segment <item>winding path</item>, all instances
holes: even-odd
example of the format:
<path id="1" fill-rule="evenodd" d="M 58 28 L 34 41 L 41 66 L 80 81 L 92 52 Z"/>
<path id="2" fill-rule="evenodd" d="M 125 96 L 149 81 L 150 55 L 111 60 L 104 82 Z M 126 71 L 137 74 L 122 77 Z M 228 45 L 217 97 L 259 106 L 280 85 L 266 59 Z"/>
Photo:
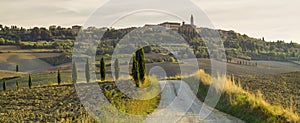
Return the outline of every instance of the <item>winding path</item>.
<path id="1" fill-rule="evenodd" d="M 169 81 L 160 81 L 162 92 L 159 108 L 151 115 L 146 118 L 145 122 L 148 123 L 175 123 L 173 122 L 182 123 L 190 123 L 188 122 L 197 123 L 207 123 L 205 122 L 212 123 L 243 123 L 243 121 L 237 118 L 231 116 L 227 114 L 220 112 L 215 109 L 205 118 L 199 116 L 203 116 L 199 113 L 203 105 L 203 102 L 200 102 L 190 88 L 185 82 L 175 80 L 171 80 Z M 210 108 L 211 110 L 211 108 L 204 105 L 207 112 L 207 114 Z"/>

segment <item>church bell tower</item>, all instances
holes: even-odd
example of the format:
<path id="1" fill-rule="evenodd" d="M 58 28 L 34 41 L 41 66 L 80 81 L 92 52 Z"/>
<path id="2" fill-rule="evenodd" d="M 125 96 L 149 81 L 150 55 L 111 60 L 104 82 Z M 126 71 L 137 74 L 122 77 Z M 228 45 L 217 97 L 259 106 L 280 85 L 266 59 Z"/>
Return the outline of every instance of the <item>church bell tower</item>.
<path id="1" fill-rule="evenodd" d="M 194 25 L 194 18 L 192 14 L 191 17 L 191 25 Z"/>

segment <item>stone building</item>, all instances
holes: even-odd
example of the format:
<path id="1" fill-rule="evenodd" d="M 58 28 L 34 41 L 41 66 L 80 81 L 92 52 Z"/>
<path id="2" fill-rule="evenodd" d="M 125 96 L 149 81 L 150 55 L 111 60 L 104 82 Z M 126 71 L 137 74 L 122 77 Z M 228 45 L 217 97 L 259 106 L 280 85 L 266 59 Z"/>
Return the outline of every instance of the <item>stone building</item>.
<path id="1" fill-rule="evenodd" d="M 186 24 L 185 22 L 182 22 L 182 24 L 174 22 L 166 22 L 159 24 L 158 25 L 159 26 L 166 27 L 164 28 L 169 29 L 177 31 L 180 33 L 182 33 L 188 35 L 192 37 L 197 36 L 197 35 L 200 31 L 200 29 L 199 27 L 198 29 L 194 23 L 194 19 L 193 15 L 191 15 L 190 22 L 190 24 Z M 156 25 L 154 25 L 146 24 L 145 27 L 158 26 Z"/>
<path id="2" fill-rule="evenodd" d="M 157 25 L 162 26 L 168 29 L 177 30 L 178 30 L 181 25 L 180 23 L 172 22 L 165 22 Z"/>
<path id="3" fill-rule="evenodd" d="M 80 30 L 81 32 L 82 26 L 75 25 L 73 26 L 72 27 L 72 31 L 77 34 Z"/>
<path id="4" fill-rule="evenodd" d="M 193 15 L 191 15 L 190 24 L 185 24 L 185 22 L 182 22 L 182 24 L 178 29 L 179 32 L 189 33 L 193 33 L 197 32 L 197 28 L 195 24 L 194 26 L 194 20 Z"/>

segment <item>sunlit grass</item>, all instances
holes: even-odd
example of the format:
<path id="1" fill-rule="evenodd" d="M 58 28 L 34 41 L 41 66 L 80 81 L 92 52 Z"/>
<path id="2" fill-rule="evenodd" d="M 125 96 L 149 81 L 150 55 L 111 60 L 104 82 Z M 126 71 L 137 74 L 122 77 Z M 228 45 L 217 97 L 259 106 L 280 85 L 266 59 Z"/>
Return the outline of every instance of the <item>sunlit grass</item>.
<path id="1" fill-rule="evenodd" d="M 251 93 L 245 90 L 241 87 L 240 83 L 235 81 L 234 77 L 224 76 L 218 76 L 217 78 L 213 78 L 202 70 L 200 70 L 192 76 L 182 79 L 188 83 L 188 82 L 196 79 L 200 81 L 199 91 L 197 95 L 203 102 L 207 93 L 208 89 L 212 82 L 217 81 L 225 81 L 223 90 L 220 84 L 215 86 L 218 90 L 222 90 L 222 96 L 221 97 L 216 107 L 218 109 L 226 113 L 230 114 L 248 122 L 255 122 L 259 123 L 264 122 L 271 122 L 269 123 L 278 122 L 300 122 L 300 118 L 299 117 L 293 108 L 285 109 L 280 105 L 272 105 L 266 101 L 263 97 L 262 93 L 259 91 L 256 93 Z"/>
<path id="2" fill-rule="evenodd" d="M 106 97 L 112 105 L 110 106 L 106 106 L 104 107 L 106 111 L 103 112 L 108 113 L 106 116 L 108 116 L 112 115 L 117 118 L 115 119 L 111 119 L 104 117 L 99 118 L 104 121 L 108 121 L 121 122 L 130 121 L 133 119 L 138 119 L 140 120 L 136 122 L 142 122 L 145 117 L 150 114 L 158 107 L 159 103 L 160 97 L 159 93 L 153 97 L 153 93 L 160 90 L 160 87 L 158 81 L 155 76 L 150 76 L 152 77 L 146 77 L 145 81 L 142 85 L 140 89 L 144 89 L 145 91 L 146 92 L 141 94 L 142 98 L 150 98 L 146 100 L 140 99 L 134 99 L 130 97 L 129 97 L 120 91 L 116 86 L 116 85 L 112 84 L 103 88 L 104 93 Z M 128 80 L 128 78 L 124 78 L 120 81 L 130 81 L 131 84 L 131 79 Z M 131 86 L 135 86 L 134 85 L 133 81 Z"/>

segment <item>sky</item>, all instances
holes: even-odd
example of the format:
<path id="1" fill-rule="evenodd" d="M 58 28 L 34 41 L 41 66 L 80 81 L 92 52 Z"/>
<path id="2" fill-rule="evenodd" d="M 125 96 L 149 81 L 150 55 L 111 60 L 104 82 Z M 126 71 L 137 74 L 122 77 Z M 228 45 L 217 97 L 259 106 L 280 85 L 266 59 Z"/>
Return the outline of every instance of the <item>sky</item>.
<path id="1" fill-rule="evenodd" d="M 300 29 L 300 18 L 299 14 L 300 10 L 300 0 L 220 0 L 191 0 L 195 5 L 199 7 L 210 20 L 216 29 L 231 30 L 257 38 L 264 38 L 269 41 L 285 40 L 287 42 L 291 41 L 300 43 L 300 37 L 298 29 Z M 30 28 L 37 26 L 47 27 L 51 25 L 60 25 L 65 27 L 69 27 L 73 25 L 85 25 L 88 19 L 102 6 L 110 0 L 1 0 L 0 3 L 1 7 L 0 14 L 0 24 L 5 25 L 15 25 Z M 145 12 L 133 14 L 112 22 L 111 21 L 112 27 L 139 26 L 142 26 L 146 23 L 154 24 L 166 21 L 176 21 L 174 22 L 188 21 L 190 15 L 188 14 L 182 18 L 154 12 Z M 133 4 L 144 0 L 112 0 L 117 1 L 110 12 L 108 12 L 105 16 L 106 10 L 101 18 L 120 16 L 120 14 L 115 14 L 114 8 L 121 8 L 125 10 L 130 10 L 129 4 Z M 170 2 L 170 0 L 160 0 L 161 5 L 168 7 L 173 6 L 181 6 L 176 8 L 179 10 L 187 9 L 186 6 L 177 2 Z M 201 26 L 201 20 L 194 14 L 196 24 Z"/>

